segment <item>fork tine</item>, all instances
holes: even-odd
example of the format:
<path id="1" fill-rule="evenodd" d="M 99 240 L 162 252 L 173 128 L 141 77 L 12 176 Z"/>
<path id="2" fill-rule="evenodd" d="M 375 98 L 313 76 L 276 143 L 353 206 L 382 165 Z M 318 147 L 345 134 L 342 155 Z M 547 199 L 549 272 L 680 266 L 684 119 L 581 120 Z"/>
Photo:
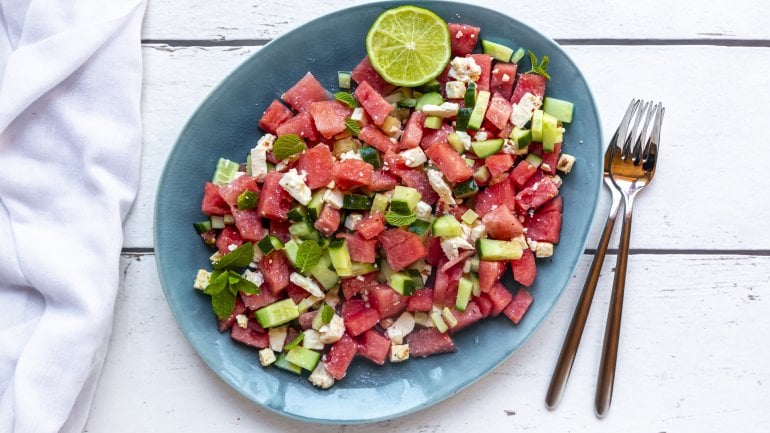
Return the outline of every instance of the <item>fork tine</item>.
<path id="1" fill-rule="evenodd" d="M 633 150 L 631 156 L 634 163 L 638 166 L 642 161 L 642 154 L 643 150 L 642 147 L 643 141 L 649 146 L 649 139 L 647 139 L 647 131 L 651 121 L 656 115 L 659 108 L 659 104 L 654 105 L 654 107 L 651 102 L 645 118 L 644 123 L 641 130 L 636 138 Z"/>
<path id="2" fill-rule="evenodd" d="M 644 150 L 643 155 L 643 160 L 646 168 L 650 166 L 654 167 L 656 160 L 658 150 L 658 146 L 660 142 L 661 128 L 665 110 L 661 102 L 656 105 L 658 109 L 655 118 L 652 131 Z"/>
<path id="3" fill-rule="evenodd" d="M 633 99 L 632 100 L 627 109 L 622 120 L 615 133 L 615 134 L 610 142 L 609 147 L 615 147 L 617 151 L 622 149 L 622 145 L 621 140 L 625 141 L 630 121 L 634 114 L 641 100 Z"/>
<path id="4" fill-rule="evenodd" d="M 631 152 L 631 146 L 634 141 L 634 139 L 637 135 L 638 128 L 641 120 L 648 108 L 651 102 L 644 102 L 640 100 L 643 104 L 639 110 L 635 114 L 633 126 L 630 133 L 625 138 L 621 152 L 622 159 L 625 159 L 629 157 Z"/>

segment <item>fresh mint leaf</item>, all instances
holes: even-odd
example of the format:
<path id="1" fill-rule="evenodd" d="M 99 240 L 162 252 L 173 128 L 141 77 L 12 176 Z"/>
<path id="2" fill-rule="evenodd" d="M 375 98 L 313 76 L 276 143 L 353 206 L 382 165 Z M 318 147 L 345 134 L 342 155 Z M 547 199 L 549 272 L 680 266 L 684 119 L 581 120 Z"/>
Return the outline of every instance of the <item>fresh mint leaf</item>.
<path id="1" fill-rule="evenodd" d="M 406 215 L 395 212 L 391 210 L 386 213 L 385 218 L 388 223 L 389 224 L 396 227 L 400 227 L 409 225 L 416 221 L 417 217 L 414 213 L 411 213 Z"/>
<path id="2" fill-rule="evenodd" d="M 330 306 L 328 304 L 324 303 L 322 308 L 320 312 L 322 321 L 324 324 L 328 324 L 332 319 L 335 313 L 334 309 Z"/>
<path id="3" fill-rule="evenodd" d="M 237 208 L 240 210 L 249 210 L 255 208 L 258 203 L 259 194 L 255 191 L 245 190 L 237 197 Z"/>
<path id="4" fill-rule="evenodd" d="M 352 119 L 353 118 L 346 118 L 345 123 L 347 130 L 351 132 L 353 135 L 358 136 L 361 132 L 361 126 L 357 121 Z"/>
<path id="5" fill-rule="evenodd" d="M 210 277 L 209 283 L 204 290 L 204 293 L 211 295 L 215 295 L 226 289 L 228 285 L 228 273 L 214 270 Z"/>
<path id="6" fill-rule="evenodd" d="M 288 344 L 284 346 L 284 351 L 288 351 L 292 349 L 302 342 L 304 338 L 304 333 L 301 333 L 296 337 Z"/>
<path id="7" fill-rule="evenodd" d="M 302 273 L 310 272 L 320 261 L 323 252 L 320 246 L 314 240 L 305 240 L 299 245 L 296 257 L 296 263 L 297 269 Z"/>
<path id="8" fill-rule="evenodd" d="M 303 139 L 295 134 L 286 134 L 277 138 L 273 145 L 273 154 L 276 160 L 280 161 L 296 154 L 300 153 L 306 149 L 306 145 Z"/>
<path id="9" fill-rule="evenodd" d="M 345 104 L 351 108 L 357 108 L 357 103 L 354 97 L 351 93 L 345 92 L 338 92 L 333 95 L 336 100 Z"/>
<path id="10" fill-rule="evenodd" d="M 549 57 L 545 54 L 542 59 L 538 64 L 537 56 L 531 51 L 528 51 L 529 56 L 532 64 L 531 69 L 526 73 L 534 73 L 543 76 L 548 79 L 550 79 L 550 76 L 547 72 L 547 68 L 549 64 Z"/>
<path id="11" fill-rule="evenodd" d="M 213 309 L 218 319 L 223 320 L 229 317 L 233 313 L 236 297 L 230 290 L 223 290 L 212 296 L 211 300 Z"/>
<path id="12" fill-rule="evenodd" d="M 230 270 L 247 266 L 254 260 L 254 249 L 252 243 L 244 243 L 236 249 L 225 255 L 218 261 L 213 263 L 214 270 Z"/>
<path id="13" fill-rule="evenodd" d="M 241 276 L 239 274 L 237 280 L 233 283 L 231 279 L 230 287 L 231 291 L 235 293 L 242 292 L 247 294 L 252 295 L 258 294 L 260 290 L 258 286 L 252 282 Z"/>

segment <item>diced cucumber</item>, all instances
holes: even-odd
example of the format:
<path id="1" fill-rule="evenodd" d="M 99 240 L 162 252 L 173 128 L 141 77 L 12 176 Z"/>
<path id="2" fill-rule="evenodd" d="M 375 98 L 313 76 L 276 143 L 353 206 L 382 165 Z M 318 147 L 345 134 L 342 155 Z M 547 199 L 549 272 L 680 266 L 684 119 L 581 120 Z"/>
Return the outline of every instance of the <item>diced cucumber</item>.
<path id="1" fill-rule="evenodd" d="M 453 215 L 447 214 L 439 217 L 433 222 L 432 229 L 433 235 L 438 237 L 447 238 L 459 236 L 463 233 L 461 224 L 457 221 Z"/>
<path id="2" fill-rule="evenodd" d="M 422 93 L 426 94 L 430 92 L 440 92 L 441 88 L 441 83 L 437 79 L 433 79 L 426 83 L 417 87 L 416 90 Z"/>
<path id="3" fill-rule="evenodd" d="M 543 112 L 551 115 L 561 122 L 570 123 L 572 120 L 574 108 L 574 104 L 572 102 L 550 97 L 544 97 Z"/>
<path id="4" fill-rule="evenodd" d="M 337 238 L 331 241 L 328 248 L 330 258 L 337 275 L 343 277 L 352 275 L 352 264 L 346 240 Z"/>
<path id="5" fill-rule="evenodd" d="M 444 333 L 448 332 L 448 327 L 444 320 L 443 320 L 441 311 L 435 310 L 430 313 L 430 317 L 433 322 L 435 327 L 439 332 Z"/>
<path id="6" fill-rule="evenodd" d="M 475 141 L 471 143 L 471 147 L 476 155 L 481 158 L 485 158 L 489 156 L 499 152 L 502 148 L 504 143 L 504 139 L 489 139 L 491 140 L 479 141 Z"/>
<path id="7" fill-rule="evenodd" d="M 469 303 L 472 292 L 473 287 L 473 283 L 469 278 L 462 277 L 459 281 L 458 289 L 455 307 L 460 311 L 465 311 Z"/>
<path id="8" fill-rule="evenodd" d="M 441 117 L 433 116 L 429 116 L 425 118 L 424 125 L 425 128 L 434 129 L 440 129 L 443 122 L 443 120 Z"/>
<path id="9" fill-rule="evenodd" d="M 424 284 L 420 272 L 416 269 L 407 269 L 401 272 L 394 272 L 387 278 L 388 285 L 401 295 L 409 296 L 414 294 L 415 290 L 423 288 Z"/>
<path id="10" fill-rule="evenodd" d="M 325 188 L 321 188 L 312 193 L 310 202 L 308 202 L 307 207 L 308 216 L 309 216 L 311 220 L 315 220 L 319 217 L 323 207 L 323 196 L 326 190 Z"/>
<path id="11" fill-rule="evenodd" d="M 517 63 L 523 58 L 527 51 L 522 48 L 518 48 L 513 54 L 510 59 L 510 63 Z"/>
<path id="12" fill-rule="evenodd" d="M 478 219 L 479 215 L 471 209 L 469 209 L 461 216 L 461 220 L 469 225 L 472 224 Z"/>
<path id="13" fill-rule="evenodd" d="M 532 131 L 528 129 L 521 129 L 517 127 L 514 127 L 509 137 L 511 138 L 518 149 L 524 149 L 529 145 L 532 140 Z"/>
<path id="14" fill-rule="evenodd" d="M 284 370 L 300 375 L 302 371 L 302 367 L 299 366 L 290 362 L 286 358 L 286 354 L 281 353 L 276 360 L 273 365 Z"/>
<path id="15" fill-rule="evenodd" d="M 489 179 L 491 175 L 487 167 L 485 166 L 481 166 L 475 171 L 473 176 L 474 180 L 478 183 L 486 183 Z"/>
<path id="16" fill-rule="evenodd" d="M 350 138 L 345 138 L 336 141 L 333 145 L 333 154 L 336 158 L 349 151 L 358 151 L 360 144 L 356 141 Z"/>
<path id="17" fill-rule="evenodd" d="M 258 205 L 259 193 L 255 191 L 253 191 L 246 189 L 237 197 L 237 210 L 249 210 L 254 209 Z"/>
<path id="18" fill-rule="evenodd" d="M 230 214 L 227 214 L 223 216 L 224 225 L 225 224 L 234 224 L 234 216 Z"/>
<path id="19" fill-rule="evenodd" d="M 402 215 L 409 215 L 414 211 L 415 207 L 421 198 L 421 193 L 414 188 L 398 185 L 397 185 L 394 190 L 390 203 L 391 210 Z"/>
<path id="20" fill-rule="evenodd" d="M 441 105 L 444 101 L 444 100 L 440 93 L 436 92 L 429 92 L 425 93 L 417 99 L 417 102 L 415 108 L 418 111 L 422 111 L 423 105 Z"/>
<path id="21" fill-rule="evenodd" d="M 464 145 L 461 136 L 455 132 L 447 134 L 447 140 L 450 145 L 458 154 L 462 155 L 465 151 Z"/>
<path id="22" fill-rule="evenodd" d="M 454 328 L 457 324 L 458 322 L 456 318 L 449 308 L 445 306 L 441 311 L 442 316 L 447 325 L 451 328 Z"/>
<path id="23" fill-rule="evenodd" d="M 311 372 L 315 368 L 321 357 L 319 352 L 305 348 L 300 345 L 289 350 L 285 357 L 287 361 L 293 364 L 301 367 Z"/>
<path id="24" fill-rule="evenodd" d="M 425 220 L 417 219 L 408 227 L 408 231 L 412 232 L 420 236 L 426 233 L 428 228 L 431 226 L 431 223 Z"/>
<path id="25" fill-rule="evenodd" d="M 257 244 L 257 245 L 265 256 L 276 250 L 282 249 L 285 245 L 275 236 L 271 235 L 267 235 L 261 240 Z"/>
<path id="26" fill-rule="evenodd" d="M 558 120 L 553 116 L 547 113 L 543 113 L 543 118 L 542 139 L 543 151 L 548 152 L 553 152 L 555 144 L 560 137 L 561 129 L 558 125 Z"/>
<path id="27" fill-rule="evenodd" d="M 363 161 L 368 163 L 376 169 L 380 167 L 380 161 L 377 149 L 367 146 L 361 148 L 359 152 L 361 156 Z"/>
<path id="28" fill-rule="evenodd" d="M 541 110 L 535 110 L 532 119 L 531 124 L 532 140 L 538 142 L 542 142 L 543 117 L 544 112 Z"/>
<path id="29" fill-rule="evenodd" d="M 478 92 L 475 104 L 468 123 L 468 128 L 470 129 L 477 130 L 481 127 L 488 105 L 490 98 L 490 92 L 482 90 Z"/>
<path id="30" fill-rule="evenodd" d="M 259 323 L 264 328 L 269 328 L 278 326 L 289 322 L 299 317 L 299 312 L 297 306 L 290 298 L 287 298 L 266 306 L 259 309 L 255 312 L 255 316 Z"/>
<path id="31" fill-rule="evenodd" d="M 397 102 L 397 106 L 400 108 L 412 108 L 416 106 L 417 102 L 417 100 L 413 98 L 406 98 L 402 99 Z"/>
<path id="32" fill-rule="evenodd" d="M 464 106 L 472 109 L 475 105 L 478 94 L 478 90 L 477 86 L 475 82 L 472 81 L 468 83 L 466 91 L 464 98 Z"/>
<path id="33" fill-rule="evenodd" d="M 217 216 L 215 215 L 210 217 L 210 219 L 211 225 L 213 229 L 221 229 L 225 228 L 226 223 L 225 225 L 224 217 L 222 216 Z"/>
<path id="34" fill-rule="evenodd" d="M 335 271 L 331 269 L 332 264 L 329 253 L 328 251 L 324 251 L 318 264 L 311 271 L 311 275 L 327 290 L 332 288 L 339 282 L 339 278 Z"/>
<path id="35" fill-rule="evenodd" d="M 212 178 L 212 183 L 219 186 L 225 185 L 231 182 L 234 178 L 240 167 L 239 163 L 223 158 L 219 158 L 215 171 Z"/>
<path id="36" fill-rule="evenodd" d="M 481 40 L 482 45 L 483 53 L 491 56 L 494 58 L 503 62 L 509 62 L 513 53 L 513 49 L 504 45 L 497 43 L 484 39 Z"/>
<path id="37" fill-rule="evenodd" d="M 343 197 L 343 209 L 360 210 L 365 210 L 370 209 L 372 203 L 370 199 L 366 195 L 358 194 L 345 194 Z"/>
<path id="38" fill-rule="evenodd" d="M 455 198 L 466 198 L 477 194 L 479 190 L 478 186 L 473 178 L 458 184 L 454 187 L 453 194 Z"/>
<path id="39" fill-rule="evenodd" d="M 536 168 L 540 166 L 542 162 L 542 158 L 534 153 L 529 153 L 525 159 L 527 163 Z"/>
<path id="40" fill-rule="evenodd" d="M 284 245 L 284 252 L 292 265 L 296 265 L 296 258 L 299 246 L 299 243 L 295 240 L 290 238 Z"/>
<path id="41" fill-rule="evenodd" d="M 366 274 L 377 271 L 378 269 L 376 265 L 372 263 L 359 262 L 355 261 L 351 261 L 351 276 L 357 276 Z"/>
<path id="42" fill-rule="evenodd" d="M 303 221 L 307 220 L 308 213 L 306 207 L 301 205 L 297 205 L 290 210 L 288 214 L 288 219 L 293 222 Z"/>
<path id="43" fill-rule="evenodd" d="M 384 194 L 380 193 L 376 193 L 372 201 L 371 212 L 377 212 L 384 213 L 387 209 L 388 205 L 390 201 L 388 197 Z"/>
<path id="44" fill-rule="evenodd" d="M 472 295 L 477 297 L 481 295 L 480 287 L 480 283 L 477 274 L 479 262 L 478 258 L 474 256 L 471 260 L 475 259 L 475 270 L 468 275 L 472 283 Z M 474 262 L 472 260 L 471 265 L 472 270 Z"/>
<path id="45" fill-rule="evenodd" d="M 194 223 L 193 224 L 193 225 L 195 229 L 198 234 L 202 234 L 209 231 L 213 229 L 213 228 L 212 224 L 210 220 L 204 220 L 206 221 L 202 221 Z"/>
<path id="46" fill-rule="evenodd" d="M 338 87 L 341 89 L 350 89 L 351 87 L 352 73 L 349 71 L 338 71 L 337 76 L 338 74 Z"/>
<path id="47" fill-rule="evenodd" d="M 318 233 L 311 224 L 307 221 L 301 221 L 291 225 L 289 228 L 289 233 L 292 235 L 304 240 L 309 239 L 318 240 L 319 236 Z"/>
<path id="48" fill-rule="evenodd" d="M 479 253 L 480 259 L 490 261 L 517 260 L 522 256 L 523 252 L 521 246 L 518 242 L 489 239 L 482 238 L 477 241 L 477 249 Z"/>
<path id="49" fill-rule="evenodd" d="M 474 108 L 467 107 L 459 108 L 455 123 L 455 127 L 457 131 L 466 131 L 469 122 Z"/>

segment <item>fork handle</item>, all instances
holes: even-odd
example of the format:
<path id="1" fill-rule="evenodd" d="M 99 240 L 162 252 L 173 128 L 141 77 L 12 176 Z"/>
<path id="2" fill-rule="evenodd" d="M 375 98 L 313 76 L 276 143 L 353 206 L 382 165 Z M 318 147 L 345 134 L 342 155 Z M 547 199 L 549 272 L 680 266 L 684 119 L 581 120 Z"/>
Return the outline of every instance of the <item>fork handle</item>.
<path id="1" fill-rule="evenodd" d="M 554 409 L 561 399 L 573 365 L 591 306 L 598 280 L 600 275 L 606 252 L 613 230 L 620 202 L 620 194 L 611 187 L 612 195 L 612 205 L 587 277 L 562 346 L 560 354 L 553 372 L 545 400 L 547 408 Z"/>
<path id="2" fill-rule="evenodd" d="M 602 418 L 607 414 L 611 403 L 617 360 L 622 312 L 624 293 L 632 219 L 632 202 L 627 198 L 625 204 L 625 211 L 621 233 L 620 242 L 612 291 L 606 326 L 596 391 L 595 402 L 595 412 L 597 417 Z"/>

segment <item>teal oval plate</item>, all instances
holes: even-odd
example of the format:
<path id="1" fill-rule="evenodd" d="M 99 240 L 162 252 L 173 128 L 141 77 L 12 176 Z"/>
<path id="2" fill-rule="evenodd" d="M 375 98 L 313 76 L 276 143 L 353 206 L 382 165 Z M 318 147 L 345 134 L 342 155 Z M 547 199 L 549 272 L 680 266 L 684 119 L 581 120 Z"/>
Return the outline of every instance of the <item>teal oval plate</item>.
<path id="1" fill-rule="evenodd" d="M 179 325 L 194 349 L 215 373 L 246 398 L 271 411 L 303 421 L 345 424 L 371 422 L 401 416 L 424 408 L 455 394 L 497 367 L 522 345 L 547 316 L 570 279 L 583 251 L 597 202 L 601 181 L 601 131 L 599 117 L 589 87 L 578 68 L 554 41 L 526 25 L 498 12 L 466 4 L 434 1 L 430 2 L 382 2 L 349 8 L 318 18 L 268 43 L 228 76 L 197 109 L 180 135 L 168 159 L 159 183 L 155 206 L 154 236 L 158 270 L 165 295 Z M 503 316 L 476 324 L 455 336 L 456 353 L 379 366 L 356 358 L 344 379 L 328 390 L 315 389 L 309 381 L 276 368 L 263 369 L 258 363 L 256 351 L 232 341 L 228 333 L 219 334 L 208 297 L 191 288 L 196 270 L 207 266 L 210 253 L 192 228 L 192 223 L 203 218 L 200 209 L 204 183 L 209 180 L 219 157 L 242 161 L 260 136 L 256 123 L 267 106 L 310 70 L 327 89 L 336 89 L 337 70 L 350 70 L 365 56 L 365 36 L 370 24 L 382 11 L 400 4 L 424 5 L 450 22 L 461 22 L 481 27 L 483 37 L 514 47 L 522 47 L 550 57 L 548 95 L 575 102 L 574 120 L 567 128 L 564 149 L 578 160 L 570 175 L 563 176 L 564 223 L 560 242 L 552 259 L 539 261 L 538 276 L 531 290 L 536 300 L 518 327 Z M 520 62 L 520 69 L 530 67 L 527 58 Z"/>

